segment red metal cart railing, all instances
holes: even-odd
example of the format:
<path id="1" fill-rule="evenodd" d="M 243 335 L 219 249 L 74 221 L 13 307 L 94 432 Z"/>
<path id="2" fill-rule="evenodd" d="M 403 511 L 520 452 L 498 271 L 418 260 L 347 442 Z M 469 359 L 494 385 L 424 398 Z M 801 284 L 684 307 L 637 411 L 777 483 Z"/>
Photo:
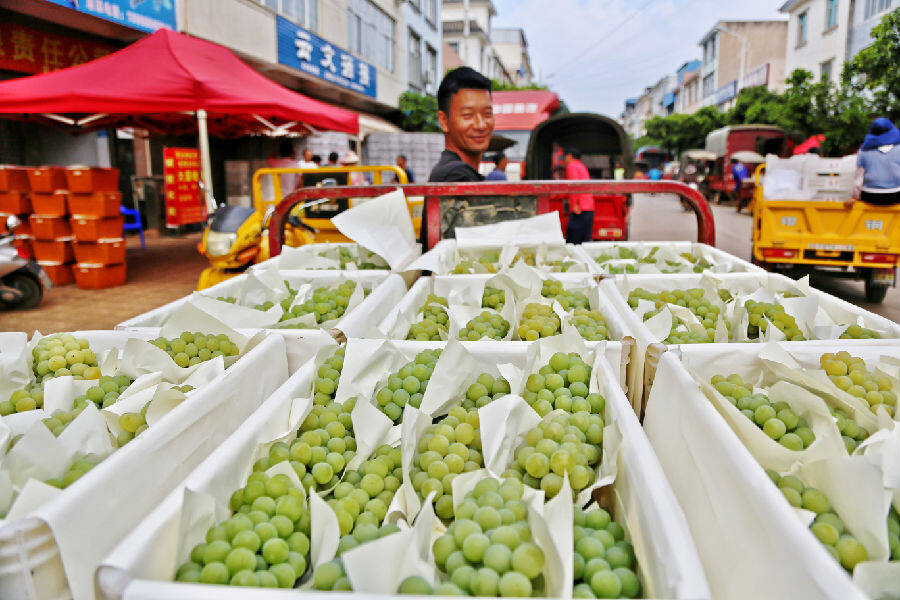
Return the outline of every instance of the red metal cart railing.
<path id="1" fill-rule="evenodd" d="M 466 212 L 487 211 L 492 218 L 483 222 L 492 222 L 504 219 L 498 217 L 519 218 L 549 212 L 551 197 L 563 194 L 580 193 L 603 195 L 650 193 L 678 195 L 696 214 L 698 241 L 715 246 L 715 228 L 712 214 L 704 197 L 697 191 L 679 182 L 665 181 L 630 180 L 624 181 L 592 180 L 588 181 L 536 181 L 493 183 L 453 183 L 303 188 L 288 195 L 276 207 L 269 225 L 269 249 L 272 256 L 280 254 L 286 220 L 293 207 L 300 203 L 322 198 L 366 198 L 378 196 L 401 187 L 407 197 L 424 196 L 423 234 L 424 248 L 429 249 L 441 239 L 443 233 L 458 225 L 480 224 L 466 219 Z"/>

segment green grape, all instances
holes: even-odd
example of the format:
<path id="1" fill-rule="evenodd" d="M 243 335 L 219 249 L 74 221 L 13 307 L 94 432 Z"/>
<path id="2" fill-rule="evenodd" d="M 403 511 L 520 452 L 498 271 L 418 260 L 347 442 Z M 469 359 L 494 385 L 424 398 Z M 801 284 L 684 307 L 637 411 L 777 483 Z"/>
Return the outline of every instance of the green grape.
<path id="1" fill-rule="evenodd" d="M 399 586 L 397 592 L 399 594 L 422 595 L 432 595 L 433 591 L 431 585 L 423 578 L 419 576 L 409 576 L 402 581 Z"/>
<path id="2" fill-rule="evenodd" d="M 483 293 L 482 302 L 482 308 L 489 308 L 497 311 L 501 311 L 505 304 L 506 299 L 504 290 L 486 286 Z"/>
<path id="3" fill-rule="evenodd" d="M 378 526 L 384 520 L 393 497 L 400 485 L 402 478 L 400 450 L 389 446 L 380 446 L 376 451 L 373 457 L 364 462 L 357 470 L 346 472 L 341 482 L 332 490 L 326 501 L 338 516 L 342 536 L 355 535 L 355 545 L 374 538 L 378 531 Z M 352 543 L 351 539 L 344 544 Z"/>
<path id="4" fill-rule="evenodd" d="M 459 340 L 477 341 L 485 337 L 496 340 L 501 340 L 508 334 L 510 325 L 502 316 L 497 313 L 488 311 L 484 311 L 471 319 L 459 333 Z"/>
<path id="5" fill-rule="evenodd" d="M 551 337 L 560 333 L 561 323 L 559 318 L 553 311 L 552 307 L 548 305 L 537 303 L 529 303 L 524 310 L 517 331 L 518 337 L 522 340 L 533 341 L 543 337 Z"/>
<path id="6" fill-rule="evenodd" d="M 376 392 L 375 400 L 380 410 L 396 424 L 400 422 L 405 405 L 409 402 L 415 409 L 419 407 L 436 363 L 441 353 L 440 349 L 422 351 L 413 360 L 402 367 L 388 378 L 387 384 Z"/>
<path id="7" fill-rule="evenodd" d="M 339 384 L 345 353 L 345 348 L 341 347 L 335 350 L 334 354 L 321 365 L 319 367 L 317 371 L 317 377 L 313 384 L 313 401 L 314 405 L 325 406 L 333 401 Z"/>
<path id="8" fill-rule="evenodd" d="M 336 558 L 331 561 L 322 564 L 314 570 L 312 582 L 314 589 L 321 591 L 352 591 L 341 560 Z"/>
<path id="9" fill-rule="evenodd" d="M 229 505 L 234 514 L 208 529 L 204 542 L 194 547 L 187 562 L 179 566 L 174 577 L 176 581 L 263 587 L 292 588 L 306 571 L 309 558 L 310 515 L 302 491 L 292 485 L 290 478 L 281 474 L 270 477 L 255 471 L 250 476 L 246 485 L 232 494 Z"/>
<path id="10" fill-rule="evenodd" d="M 804 419 L 798 415 L 785 403 L 772 403 L 766 395 L 761 393 L 753 394 L 750 386 L 736 373 L 726 377 L 717 374 L 709 381 L 726 399 L 759 427 L 771 439 L 792 450 L 802 450 L 808 448 L 815 440 L 815 435 Z"/>
<path id="11" fill-rule="evenodd" d="M 592 310 L 579 308 L 574 310 L 570 319 L 571 323 L 585 340 L 594 341 L 609 340 L 610 333 L 606 319 L 601 312 Z"/>
<path id="12" fill-rule="evenodd" d="M 236 298 L 234 297 L 228 296 L 230 297 L 217 296 L 216 300 L 229 303 L 232 304 L 236 304 Z"/>
<path id="13" fill-rule="evenodd" d="M 672 331 L 665 341 L 669 344 L 702 343 L 711 343 L 714 339 L 716 326 L 720 313 L 720 308 L 712 303 L 704 295 L 704 290 L 700 288 L 681 290 L 665 291 L 653 293 L 641 288 L 636 288 L 630 292 L 627 302 L 633 309 L 637 308 L 639 301 L 644 300 L 654 302 L 655 309 L 647 312 L 643 317 L 645 321 L 654 316 L 667 304 L 682 306 L 692 311 L 706 330 L 706 334 L 690 331 L 676 331 L 676 327 L 682 324 L 681 320 L 673 315 Z M 726 323 L 726 327 L 730 330 L 730 323 Z"/>
<path id="14" fill-rule="evenodd" d="M 834 354 L 825 352 L 820 358 L 820 365 L 834 384 L 844 391 L 865 401 L 871 411 L 877 414 L 878 408 L 882 408 L 891 416 L 895 416 L 897 405 L 897 394 L 892 381 L 889 377 L 872 372 L 867 369 L 865 362 L 862 358 L 854 357 L 844 350 Z M 865 438 L 849 435 L 842 429 L 842 435 L 853 438 L 858 442 Z M 848 421 L 850 416 L 843 415 Z M 864 431 L 866 438 L 869 433 Z"/>
<path id="15" fill-rule="evenodd" d="M 891 506 L 887 520 L 890 557 L 890 561 L 900 561 L 900 515 L 895 507 Z"/>
<path id="16" fill-rule="evenodd" d="M 767 474 L 792 506 L 812 511 L 816 516 L 810 526 L 810 530 L 851 575 L 856 564 L 867 560 L 867 553 L 863 545 L 847 530 L 841 518 L 833 509 L 826 495 L 817 489 L 805 486 L 799 478 L 793 475 L 781 475 L 775 471 L 767 470 Z"/>
<path id="17" fill-rule="evenodd" d="M 594 471 L 601 458 L 602 439 L 604 423 L 602 416 L 582 411 L 573 414 L 564 413 L 548 421 L 543 421 L 536 427 L 528 431 L 523 442 L 516 450 L 513 461 L 504 476 L 518 479 L 531 487 L 544 490 L 546 498 L 555 497 L 563 483 L 563 477 L 567 474 L 574 496 L 583 489 L 587 488 L 594 479 Z"/>
<path id="18" fill-rule="evenodd" d="M 356 282 L 348 281 L 333 287 L 322 287 L 314 290 L 310 299 L 304 302 L 285 309 L 280 321 L 285 321 L 301 317 L 308 314 L 314 314 L 318 325 L 328 321 L 341 318 L 349 305 L 349 301 L 356 287 Z"/>
<path id="19" fill-rule="evenodd" d="M 522 397 L 543 417 L 554 409 L 560 409 L 571 413 L 584 412 L 602 415 L 605 407 L 605 400 L 600 394 L 588 392 L 592 368 L 576 353 L 568 354 L 556 353 L 551 358 L 548 364 L 541 368 L 539 372 L 528 376 Z"/>
<path id="20" fill-rule="evenodd" d="M 28 386 L 22 389 L 14 391 L 6 401 L 0 403 L 0 416 L 5 416 L 9 414 L 25 412 L 43 407 L 43 398 L 42 383 L 39 382 Z"/>
<path id="21" fill-rule="evenodd" d="M 468 410 L 460 406 L 451 409 L 448 415 L 427 428 L 418 442 L 410 473 L 411 484 L 423 501 L 431 491 L 436 492 L 433 499 L 437 516 L 446 521 L 453 517 L 452 488 L 452 480 L 461 473 L 478 469 L 484 466 L 481 450 L 481 440 L 478 413 L 476 409 Z"/>
<path id="22" fill-rule="evenodd" d="M 446 533 L 437 538 L 432 547 L 437 567 L 449 577 L 458 595 L 529 597 L 534 592 L 542 592 L 542 576 L 545 560 L 543 550 L 533 541 L 527 518 L 528 511 L 522 497 L 525 486 L 516 479 L 505 479 L 500 482 L 489 477 L 478 482 L 472 490 L 466 494 L 448 526 Z M 506 521 L 501 516 L 501 512 L 506 516 Z"/>
<path id="23" fill-rule="evenodd" d="M 511 262 L 511 266 L 515 265 L 517 262 L 522 261 L 526 264 L 532 266 L 536 266 L 536 261 L 535 254 L 533 251 L 526 249 L 519 249 Z"/>
<path id="24" fill-rule="evenodd" d="M 551 272 L 566 272 L 577 263 L 568 259 L 560 259 L 545 263 L 545 266 L 548 267 Z"/>
<path id="25" fill-rule="evenodd" d="M 841 339 L 878 339 L 882 338 L 881 334 L 873 330 L 857 325 L 851 325 L 838 337 Z"/>
<path id="26" fill-rule="evenodd" d="M 183 332 L 179 337 L 170 340 L 160 337 L 149 342 L 166 352 L 178 366 L 183 368 L 204 362 L 218 356 L 238 356 L 238 346 L 229 340 L 228 335 L 222 334 L 215 335 L 211 334 L 207 335 L 197 332 Z"/>
<path id="27" fill-rule="evenodd" d="M 446 309 L 448 303 L 447 299 L 433 294 L 429 294 L 422 309 L 422 319 L 411 326 L 406 339 L 424 341 L 440 341 L 446 337 L 449 318 Z"/>
<path id="28" fill-rule="evenodd" d="M 487 373 L 482 373 L 477 377 L 475 382 L 467 388 L 465 396 L 461 402 L 461 407 L 467 411 L 476 410 L 496 399 L 510 393 L 509 383 L 501 377 L 494 377 Z M 476 434 L 464 425 L 456 434 L 458 441 L 464 444 L 469 444 L 471 439 Z"/>
<path id="29" fill-rule="evenodd" d="M 471 274 L 475 272 L 474 266 L 473 262 L 469 259 L 461 259 L 454 267 L 451 272 L 451 274 Z"/>
<path id="30" fill-rule="evenodd" d="M 87 455 L 76 460 L 72 463 L 62 477 L 55 479 L 46 480 L 45 483 L 61 489 L 64 489 L 76 481 L 82 476 L 98 464 L 102 460 L 91 455 Z"/>
<path id="31" fill-rule="evenodd" d="M 544 280 L 542 287 L 542 296 L 558 301 L 565 311 L 569 312 L 575 309 L 589 309 L 589 300 L 584 294 L 578 291 L 564 290 L 562 282 L 552 280 Z"/>
<path id="32" fill-rule="evenodd" d="M 783 306 L 771 303 L 762 303 L 746 300 L 745 307 L 749 314 L 749 322 L 747 334 L 750 339 L 757 339 L 765 332 L 769 323 L 773 324 L 782 331 L 788 340 L 795 341 L 801 341 L 806 339 L 796 324 L 795 318 L 785 312 Z"/>
<path id="33" fill-rule="evenodd" d="M 634 598 L 640 596 L 641 586 L 635 572 L 637 566 L 632 545 L 624 539 L 624 529 L 610 517 L 609 513 L 601 508 L 595 508 L 586 512 L 577 506 L 573 513 L 574 563 L 575 567 L 573 574 L 573 596 L 590 598 L 605 597 L 615 597 Z"/>
<path id="34" fill-rule="evenodd" d="M 10 411 L 10 404 L 0 406 L 0 414 L 11 414 L 11 412 L 23 412 L 41 407 L 42 396 L 38 396 L 35 387 L 42 389 L 40 384 L 51 378 L 70 375 L 77 380 L 88 379 L 92 380 L 101 377 L 94 352 L 90 349 L 88 340 L 74 338 L 71 334 L 54 334 L 40 339 L 32 350 L 33 363 L 32 368 L 36 383 L 17 392 L 23 392 L 33 400 L 35 405 L 31 407 L 32 401 L 23 398 L 11 400 L 14 410 Z"/>

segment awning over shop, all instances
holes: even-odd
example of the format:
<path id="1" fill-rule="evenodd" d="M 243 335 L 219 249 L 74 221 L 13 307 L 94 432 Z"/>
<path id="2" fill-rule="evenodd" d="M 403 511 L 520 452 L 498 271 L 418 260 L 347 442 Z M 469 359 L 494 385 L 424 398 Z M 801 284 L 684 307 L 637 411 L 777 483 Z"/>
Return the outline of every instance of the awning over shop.
<path id="1" fill-rule="evenodd" d="M 536 90 L 532 91 L 502 91 L 494 92 L 492 96 L 496 131 L 533 130 L 537 125 L 546 120 L 560 107 L 560 101 L 556 93 L 546 90 Z"/>
<path id="2" fill-rule="evenodd" d="M 205 110 L 211 131 L 223 135 L 241 135 L 251 132 L 283 133 L 288 131 L 331 130 L 356 134 L 359 128 L 357 114 L 313 99 L 287 89 L 255 71 L 224 47 L 172 31 L 163 29 L 115 53 L 75 67 L 0 83 L 0 114 L 88 129 L 115 126 L 135 126 L 168 133 L 191 127 L 197 111 Z"/>
<path id="3" fill-rule="evenodd" d="M 674 105 L 675 101 L 675 92 L 669 92 L 664 95 L 662 101 L 662 107 L 668 107 Z"/>
<path id="4" fill-rule="evenodd" d="M 363 113 L 358 113 L 359 125 L 359 133 L 360 137 L 364 137 L 372 133 L 395 133 L 403 130 L 390 122 L 375 116 Z"/>

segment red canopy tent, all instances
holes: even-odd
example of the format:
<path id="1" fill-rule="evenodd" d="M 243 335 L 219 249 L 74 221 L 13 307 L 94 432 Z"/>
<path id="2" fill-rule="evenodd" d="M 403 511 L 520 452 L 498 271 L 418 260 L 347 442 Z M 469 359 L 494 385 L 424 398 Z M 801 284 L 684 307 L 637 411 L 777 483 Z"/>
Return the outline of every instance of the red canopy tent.
<path id="1" fill-rule="evenodd" d="M 533 130 L 537 125 L 546 120 L 560 107 L 560 101 L 556 93 L 548 90 L 524 90 L 522 91 L 500 91 L 492 93 L 492 100 L 494 107 L 495 130 L 499 131 L 514 130 Z"/>
<path id="2" fill-rule="evenodd" d="M 292 131 L 331 130 L 354 134 L 358 132 L 358 114 L 298 94 L 262 76 L 224 47 L 169 30 L 162 29 L 121 50 L 80 66 L 0 83 L 0 115 L 33 121 L 39 121 L 84 130 L 112 127 L 133 126 L 169 134 L 183 134 L 198 128 L 204 178 L 210 182 L 207 126 L 215 133 L 226 137 L 258 132 L 279 135 Z"/>

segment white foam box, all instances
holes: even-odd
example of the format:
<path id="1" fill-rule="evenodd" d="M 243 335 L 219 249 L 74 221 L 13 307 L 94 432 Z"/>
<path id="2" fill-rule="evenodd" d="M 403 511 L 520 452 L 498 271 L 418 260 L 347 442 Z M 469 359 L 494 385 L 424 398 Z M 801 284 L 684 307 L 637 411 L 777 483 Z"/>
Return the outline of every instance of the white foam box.
<path id="1" fill-rule="evenodd" d="M 351 337 L 364 337 L 370 334 L 374 328 L 396 305 L 407 291 L 406 282 L 398 275 L 383 271 L 285 271 L 280 273 L 294 288 L 307 282 L 317 287 L 348 280 L 356 281 L 372 291 L 359 305 L 344 314 L 330 330 L 314 329 L 265 329 L 268 334 L 281 336 L 287 344 L 287 353 L 290 372 L 296 371 L 329 336 L 341 340 Z M 115 329 L 139 332 L 148 339 L 155 338 L 166 318 L 188 302 L 191 296 L 187 296 L 118 324 Z M 247 275 L 240 275 L 202 291 L 202 295 L 213 298 L 237 295 Z M 233 328 L 246 335 L 253 335 L 261 329 L 244 328 L 234 323 Z"/>
<path id="2" fill-rule="evenodd" d="M 627 303 L 628 293 L 637 288 L 643 288 L 652 292 L 698 287 L 705 276 L 701 274 L 688 275 L 631 275 L 602 280 L 600 284 L 601 294 L 606 296 L 623 319 L 636 340 L 632 368 L 629 372 L 628 390 L 629 396 L 639 416 L 643 414 L 643 406 L 652 385 L 659 358 L 668 348 L 690 346 L 688 345 L 668 345 L 649 330 Z M 714 275 L 717 280 L 723 282 L 725 287 L 733 292 L 748 293 L 767 285 L 774 289 L 815 296 L 819 299 L 819 307 L 835 320 L 860 318 L 865 327 L 886 331 L 889 338 L 900 338 L 900 325 L 855 305 L 779 274 L 761 273 L 726 273 Z M 872 340 L 840 340 L 851 345 L 864 345 Z M 787 342 L 792 344 L 801 342 Z M 720 346 L 727 344 L 714 344 Z"/>
<path id="3" fill-rule="evenodd" d="M 762 367 L 754 346 L 731 344 L 727 345 L 699 345 L 665 353 L 660 357 L 654 385 L 650 391 L 643 426 L 685 514 L 715 598 L 744 599 L 864 599 L 865 595 L 798 516 L 762 468 L 699 387 L 686 366 L 705 379 L 739 361 L 742 374 L 752 378 Z M 817 365 L 820 354 L 844 349 L 873 363 L 882 355 L 900 356 L 900 344 L 875 341 L 865 347 L 841 342 L 778 342 L 779 346 L 805 366 Z"/>
<path id="4" fill-rule="evenodd" d="M 58 495 L 22 519 L 0 521 L 0 599 L 51 600 L 62 599 L 89 600 L 94 598 L 93 574 L 103 557 L 152 510 L 161 502 L 172 489 L 259 407 L 260 403 L 288 378 L 284 340 L 271 335 L 249 351 L 212 382 L 200 388 L 157 423 L 93 468 Z M 80 331 L 72 334 L 87 341 L 99 356 L 106 348 L 123 348 L 127 339 L 146 336 L 123 331 Z"/>
<path id="5" fill-rule="evenodd" d="M 713 264 L 713 272 L 766 272 L 761 268 L 736 256 L 704 243 L 681 241 L 625 241 L 623 242 L 589 242 L 575 246 L 575 250 L 586 256 L 585 261 L 590 265 L 592 272 L 606 276 L 610 276 L 605 268 L 594 260 L 600 255 L 615 252 L 619 248 L 627 248 L 639 253 L 643 251 L 649 252 L 653 247 L 665 248 L 677 254 L 688 253 L 704 259 Z M 621 275 L 611 275 L 617 277 Z"/>
<path id="6" fill-rule="evenodd" d="M 416 316 L 429 294 L 433 293 L 437 285 L 438 295 L 451 288 L 478 285 L 483 286 L 493 275 L 482 274 L 462 276 L 434 276 L 420 278 L 379 324 L 375 336 L 400 340 L 405 339 L 409 329 L 407 324 L 418 321 Z M 591 309 L 600 311 L 606 319 L 613 340 L 604 342 L 584 342 L 589 346 L 604 345 L 603 352 L 624 388 L 628 379 L 627 372 L 632 362 L 635 339 L 622 318 L 606 296 L 602 294 L 590 294 Z M 575 285 L 597 288 L 592 276 L 583 273 L 554 273 L 553 278 Z M 508 341 L 500 343 L 526 347 L 533 342 L 521 341 Z M 492 342 L 474 342 L 466 341 L 462 343 L 468 348 L 473 348 L 480 344 Z"/>
<path id="7" fill-rule="evenodd" d="M 456 239 L 447 239 L 439 241 L 434 247 L 411 264 L 411 267 L 430 271 L 437 275 L 450 275 L 462 278 L 466 275 L 455 275 L 451 272 L 460 260 L 467 259 L 476 262 L 481 255 L 489 251 L 501 251 L 507 246 L 530 251 L 540 254 L 547 253 L 551 260 L 567 259 L 573 263 L 568 272 L 562 274 L 554 267 L 536 265 L 540 271 L 557 275 L 579 272 L 588 272 L 591 267 L 583 255 L 576 250 L 577 247 L 571 244 L 536 241 L 530 243 L 527 239 L 511 240 L 484 238 L 462 242 Z"/>
<path id="8" fill-rule="evenodd" d="M 306 364 L 277 391 L 227 440 L 197 468 L 105 558 L 96 575 L 98 586 L 108 600 L 183 600 L 194 599 L 248 600 L 297 597 L 297 590 L 252 589 L 171 582 L 180 557 L 176 556 L 181 516 L 186 490 L 209 495 L 218 503 L 227 504 L 230 494 L 244 483 L 250 472 L 255 448 L 283 432 L 292 410 L 297 411 L 295 398 L 309 394 L 319 360 Z M 615 374 L 603 358 L 594 360 L 594 376 L 598 378 L 599 390 L 606 398 L 606 421 L 618 423 L 623 439 L 617 463 L 617 476 L 612 486 L 613 517 L 626 529 L 626 536 L 633 544 L 646 597 L 698 599 L 710 597 L 708 585 L 680 508 L 643 431 L 620 388 Z M 527 350 L 495 342 L 472 350 L 481 361 L 521 361 Z M 372 595 L 323 593 L 304 590 L 303 596 L 323 600 L 336 598 L 377 598 Z M 398 600 L 401 596 L 378 596 Z"/>

